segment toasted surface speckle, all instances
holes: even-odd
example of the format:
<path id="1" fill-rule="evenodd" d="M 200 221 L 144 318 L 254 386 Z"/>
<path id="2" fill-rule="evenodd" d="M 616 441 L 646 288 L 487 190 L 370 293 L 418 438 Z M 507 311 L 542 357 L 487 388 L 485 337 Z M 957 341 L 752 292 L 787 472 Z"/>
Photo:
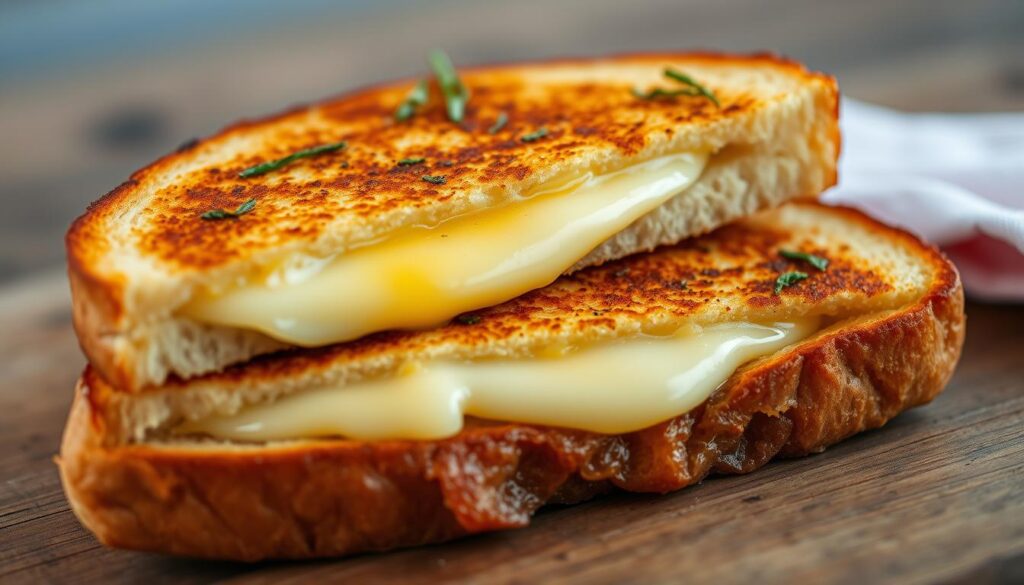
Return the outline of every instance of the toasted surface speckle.
<path id="1" fill-rule="evenodd" d="M 459 72 L 471 95 L 463 124 L 449 122 L 439 90 L 432 83 L 429 103 L 408 121 L 396 122 L 392 114 L 416 81 L 412 80 L 374 87 L 263 120 L 239 123 L 162 159 L 134 174 L 129 182 L 109 194 L 79 221 L 69 237 L 69 252 L 80 262 L 98 242 L 82 233 L 99 215 L 122 212 L 129 196 L 145 189 L 149 196 L 136 214 L 130 240 L 141 252 L 181 268 L 207 269 L 295 238 L 314 239 L 339 218 L 362 225 L 383 221 L 386 216 L 463 199 L 475 191 L 485 192 L 520 183 L 549 166 L 598 150 L 629 157 L 649 146 L 653 136 L 671 136 L 679 125 L 709 125 L 759 109 L 771 96 L 749 95 L 725 83 L 715 88 L 721 108 L 702 97 L 642 100 L 630 94 L 638 78 L 651 87 L 672 84 L 660 75 L 662 66 L 686 66 L 700 79 L 704 68 L 740 68 L 759 62 L 793 78 L 792 83 L 816 78 L 797 65 L 771 56 L 736 57 L 666 54 L 464 69 Z M 303 149 L 344 140 L 348 148 L 296 161 L 282 169 L 250 178 L 238 177 L 241 170 Z M 196 221 L 202 213 L 214 209 L 233 209 L 252 197 L 258 202 L 254 212 L 234 221 Z M 509 120 L 496 134 L 487 131 L 503 111 Z M 444 187 L 421 181 L 424 174 L 446 176 Z M 541 128 L 549 130 L 545 137 L 526 143 L 520 138 Z M 399 166 L 398 161 L 414 156 L 427 159 L 421 164 Z M 819 82 L 832 83 L 822 75 Z"/>

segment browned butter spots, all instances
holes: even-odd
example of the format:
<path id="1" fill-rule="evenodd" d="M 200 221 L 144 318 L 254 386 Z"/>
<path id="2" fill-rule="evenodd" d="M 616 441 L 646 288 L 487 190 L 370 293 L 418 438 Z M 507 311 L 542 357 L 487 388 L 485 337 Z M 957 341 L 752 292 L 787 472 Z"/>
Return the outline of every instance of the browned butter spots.
<path id="1" fill-rule="evenodd" d="M 761 107 L 752 97 L 717 90 L 722 107 L 717 109 L 705 99 L 639 100 L 631 95 L 629 85 L 615 80 L 567 82 L 592 62 L 578 60 L 538 64 L 461 70 L 462 78 L 472 95 L 464 128 L 448 122 L 437 88 L 431 88 L 430 102 L 408 121 L 397 124 L 392 115 L 414 82 L 410 80 L 364 89 L 264 119 L 239 123 L 212 137 L 192 143 L 134 174 L 131 183 L 116 190 L 90 210 L 90 217 L 114 213 L 138 190 L 155 190 L 135 229 L 133 247 L 178 269 L 203 270 L 234 261 L 287 240 L 319 238 L 332 224 L 372 224 L 395 210 L 440 209 L 459 203 L 472 191 L 501 190 L 530 179 L 541 169 L 604 151 L 627 157 L 637 154 L 653 138 L 671 134 L 676 123 L 708 124 Z M 348 148 L 304 159 L 273 172 L 244 179 L 237 175 L 242 169 L 313 146 L 344 140 Z M 595 65 L 603 68 L 645 66 L 659 70 L 667 64 L 725 58 L 713 55 L 643 55 L 623 57 Z M 233 208 L 251 196 L 257 199 L 256 210 L 235 222 L 184 221 L 212 208 Z M 102 233 L 85 228 L 89 215 L 69 235 L 69 254 L 82 257 L 102 248 Z M 430 174 L 447 176 L 443 190 L 419 179 L 422 169 L 396 169 L 393 162 L 410 157 L 426 157 Z M 802 76 L 813 76 L 794 64 L 763 55 L 746 58 Z M 508 124 L 494 136 L 486 131 L 500 111 L 508 114 Z M 550 75 L 522 82 L 532 69 L 567 71 L 566 76 Z M 543 127 L 550 131 L 542 140 L 526 143 L 517 138 Z M 173 170 L 196 166 L 162 187 L 158 183 Z"/>

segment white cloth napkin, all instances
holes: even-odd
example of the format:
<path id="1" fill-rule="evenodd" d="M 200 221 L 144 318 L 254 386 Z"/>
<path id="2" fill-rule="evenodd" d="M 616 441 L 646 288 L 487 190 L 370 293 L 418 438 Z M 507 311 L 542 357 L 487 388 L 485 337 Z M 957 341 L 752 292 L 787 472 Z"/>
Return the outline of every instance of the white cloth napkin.
<path id="1" fill-rule="evenodd" d="M 1024 301 L 1024 114 L 907 114 L 846 99 L 842 103 L 843 152 L 840 161 L 839 185 L 824 195 L 824 201 L 857 207 L 886 223 L 901 226 L 944 248 L 959 268 L 968 294 L 975 298 L 997 301 Z"/>

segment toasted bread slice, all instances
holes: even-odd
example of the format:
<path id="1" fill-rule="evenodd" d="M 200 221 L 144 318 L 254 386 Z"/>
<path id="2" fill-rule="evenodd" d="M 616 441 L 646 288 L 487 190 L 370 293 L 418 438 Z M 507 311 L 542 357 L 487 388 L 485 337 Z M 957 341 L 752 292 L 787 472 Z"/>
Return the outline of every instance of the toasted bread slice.
<path id="1" fill-rule="evenodd" d="M 404 81 L 366 89 L 261 120 L 244 122 L 187 146 L 141 170 L 94 205 L 69 229 L 67 244 L 76 330 L 93 367 L 116 386 L 136 390 L 161 383 L 171 374 L 186 377 L 212 371 L 282 347 L 283 343 L 251 330 L 200 323 L 176 313 L 201 289 L 217 288 L 298 255 L 318 258 L 333 257 L 416 225 L 435 225 L 449 218 L 505 205 L 550 182 L 596 169 L 613 170 L 673 152 L 711 152 L 710 161 L 697 183 L 601 244 L 569 270 L 595 265 L 708 231 L 727 222 L 797 196 L 815 196 L 834 182 L 838 149 L 837 92 L 834 80 L 777 57 L 668 53 L 471 68 L 459 71 L 472 96 L 461 128 L 448 120 L 439 94 L 407 122 L 395 122 L 393 113 L 415 82 Z M 711 88 L 721 106 L 699 96 L 644 100 L 633 95 L 630 89 L 665 86 L 664 67 L 680 69 Z M 305 159 L 263 176 L 240 178 L 240 170 L 311 146 L 345 140 L 348 148 Z M 222 221 L 203 221 L 200 215 L 213 209 L 233 210 L 251 199 L 255 206 L 244 216 Z M 423 175 L 445 175 L 444 186 L 422 180 Z M 522 140 L 541 127 L 549 133 L 538 141 Z M 502 112 L 509 117 L 505 127 L 489 131 Z M 426 159 L 417 164 L 397 164 L 412 156 Z"/>
<path id="2" fill-rule="evenodd" d="M 575 502 L 612 488 L 663 493 L 695 483 L 710 473 L 747 473 L 777 456 L 795 456 L 818 451 L 854 433 L 880 426 L 905 409 L 931 401 L 952 375 L 964 338 L 963 295 L 956 269 L 937 251 L 908 234 L 879 224 L 854 211 L 802 203 L 759 214 L 694 240 L 564 277 L 553 285 L 478 314 L 480 320 L 419 333 L 390 333 L 323 349 L 285 352 L 199 379 L 133 394 L 110 386 L 91 368 L 81 378 L 58 460 L 65 489 L 78 517 L 107 545 L 204 557 L 252 560 L 336 555 L 440 541 L 471 533 L 521 526 L 546 502 Z M 523 424 L 470 420 L 456 437 L 433 441 L 332 439 L 242 443 L 176 436 L 166 431 L 172 424 L 333 382 L 387 374 L 407 358 L 525 356 L 538 347 L 561 340 L 602 340 L 635 335 L 644 330 L 739 319 L 775 320 L 810 314 L 831 315 L 833 323 L 813 336 L 738 369 L 702 406 L 637 433 L 612 435 Z M 827 270 L 774 294 L 776 276 L 794 265 L 777 254 L 781 248 L 811 251 L 831 260 Z"/>
<path id="3" fill-rule="evenodd" d="M 900 308 L 921 297 L 945 263 L 928 262 L 918 241 L 851 211 L 801 201 L 752 216 L 695 239 L 571 274 L 544 288 L 432 330 L 413 332 L 388 332 L 322 348 L 286 350 L 195 379 L 172 379 L 162 386 L 135 392 L 98 380 L 90 384 L 92 406 L 102 412 L 109 441 L 140 441 L 182 421 L 200 419 L 212 414 L 229 415 L 250 404 L 269 402 L 288 395 L 330 385 L 346 385 L 392 375 L 407 365 L 429 361 L 459 361 L 495 358 L 528 358 L 554 347 L 584 346 L 652 333 L 731 321 L 774 322 L 821 315 L 832 321 Z M 826 272 L 780 256 L 781 250 L 812 252 L 829 260 Z M 809 278 L 775 293 L 777 276 L 791 270 L 808 270 Z"/>

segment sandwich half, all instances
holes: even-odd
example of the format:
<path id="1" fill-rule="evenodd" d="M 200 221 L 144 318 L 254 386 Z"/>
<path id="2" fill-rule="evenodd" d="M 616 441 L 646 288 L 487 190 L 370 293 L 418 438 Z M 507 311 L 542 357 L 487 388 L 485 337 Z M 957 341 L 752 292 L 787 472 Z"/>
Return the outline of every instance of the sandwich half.
<path id="1" fill-rule="evenodd" d="M 838 150 L 837 92 L 834 80 L 777 57 L 667 53 L 469 68 L 441 77 L 441 85 L 404 81 L 365 89 L 260 120 L 238 123 L 211 137 L 191 143 L 138 172 L 90 208 L 69 230 L 67 245 L 76 331 L 93 368 L 118 388 L 136 391 L 160 385 L 169 377 L 194 377 L 286 347 L 318 347 L 352 340 L 382 330 L 420 330 L 445 324 L 457 315 L 508 300 L 553 282 L 558 276 L 705 233 L 725 223 L 800 196 L 813 197 L 835 182 Z M 462 110 L 452 111 L 452 91 L 462 98 Z"/>
<path id="2" fill-rule="evenodd" d="M 353 342 L 278 352 L 205 376 L 133 392 L 111 385 L 90 365 L 79 382 L 59 458 L 61 477 L 75 513 L 103 542 L 112 546 L 203 557 L 249 560 L 329 556 L 441 541 L 472 533 L 525 526 L 534 512 L 546 503 L 572 503 L 615 488 L 641 492 L 671 492 L 714 473 L 747 473 L 775 458 L 815 453 L 852 434 L 882 425 L 901 411 L 930 401 L 946 385 L 959 356 L 964 336 L 963 294 L 955 268 L 936 250 L 903 231 L 881 225 L 853 210 L 796 202 L 743 219 L 701 237 L 574 272 L 545 287 L 431 330 L 381 332 Z"/>

